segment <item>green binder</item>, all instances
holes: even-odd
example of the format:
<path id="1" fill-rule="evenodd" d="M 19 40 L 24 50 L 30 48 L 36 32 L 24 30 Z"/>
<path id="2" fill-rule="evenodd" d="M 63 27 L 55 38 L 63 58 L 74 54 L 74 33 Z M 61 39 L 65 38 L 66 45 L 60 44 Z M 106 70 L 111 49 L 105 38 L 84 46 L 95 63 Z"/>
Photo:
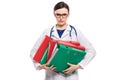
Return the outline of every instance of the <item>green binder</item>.
<path id="1" fill-rule="evenodd" d="M 69 66 L 67 64 L 68 62 L 72 64 L 77 64 L 83 59 L 86 54 L 86 52 L 82 50 L 77 49 L 70 47 L 65 46 L 61 44 L 58 44 L 57 47 L 56 51 L 57 50 L 54 56 L 49 63 L 48 67 L 49 66 L 54 65 L 56 67 L 55 70 L 55 71 L 63 73 L 62 71 L 68 68 Z"/>
<path id="2" fill-rule="evenodd" d="M 48 47 L 47 47 L 40 61 L 40 64 L 46 64 L 48 52 Z"/>

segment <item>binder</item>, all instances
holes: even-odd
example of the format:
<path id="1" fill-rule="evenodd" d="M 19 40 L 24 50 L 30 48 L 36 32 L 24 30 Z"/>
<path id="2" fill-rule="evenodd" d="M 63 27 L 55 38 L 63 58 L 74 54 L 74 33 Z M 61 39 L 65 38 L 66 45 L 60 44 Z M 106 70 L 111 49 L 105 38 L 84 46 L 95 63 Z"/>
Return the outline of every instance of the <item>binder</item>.
<path id="1" fill-rule="evenodd" d="M 85 50 L 85 47 L 80 45 L 80 43 L 79 42 L 69 41 L 71 42 L 65 41 L 57 41 L 58 44 L 65 44 L 63 45 L 68 46 L 82 50 Z"/>
<path id="2" fill-rule="evenodd" d="M 47 60 L 48 50 L 48 48 L 47 48 L 44 53 L 39 63 L 42 64 L 46 64 Z"/>
<path id="3" fill-rule="evenodd" d="M 60 44 L 57 44 L 57 47 L 54 52 L 54 56 L 53 54 L 51 58 L 48 62 L 49 65 L 48 66 L 54 65 L 56 67 L 55 70 L 55 71 L 63 73 L 62 71 L 68 68 L 69 66 L 67 64 L 68 62 L 72 64 L 77 64 L 83 59 L 86 54 L 86 52 L 82 50 L 77 49 L 70 47 Z"/>
<path id="4" fill-rule="evenodd" d="M 80 46 L 80 43 L 76 41 L 69 41 L 57 40 L 58 43 L 70 43 L 77 46 Z"/>
<path id="5" fill-rule="evenodd" d="M 49 46 L 47 58 L 47 62 L 49 60 L 52 54 L 53 53 L 56 46 L 57 42 L 56 40 L 51 40 Z"/>
<path id="6" fill-rule="evenodd" d="M 35 62 L 40 62 L 41 59 L 45 51 L 48 46 L 50 39 L 50 37 L 46 35 L 38 49 L 34 57 L 33 56 L 33 60 L 37 61 Z"/>

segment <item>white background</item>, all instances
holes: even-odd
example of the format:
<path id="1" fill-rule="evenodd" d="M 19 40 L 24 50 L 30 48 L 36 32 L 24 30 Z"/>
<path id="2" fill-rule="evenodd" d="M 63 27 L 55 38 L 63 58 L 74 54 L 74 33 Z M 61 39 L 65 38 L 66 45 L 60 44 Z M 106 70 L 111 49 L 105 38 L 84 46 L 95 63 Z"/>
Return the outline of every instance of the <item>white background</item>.
<path id="1" fill-rule="evenodd" d="M 51 27 L 56 23 L 53 14 L 53 8 L 56 3 L 61 0 L 0 0 L 0 80 L 43 80 L 44 78 L 44 70 L 38 71 L 36 71 L 29 56 L 30 55 L 30 51 L 32 48 L 35 42 L 43 31 L 45 29 L 49 27 Z M 70 16 L 68 22 L 69 23 L 79 28 L 88 39 L 93 45 L 95 48 L 97 52 L 96 56 L 88 66 L 86 66 L 84 70 L 79 70 L 79 74 L 80 80 L 120 80 L 120 75 L 119 77 L 120 71 L 120 35 L 119 37 L 120 31 L 120 4 L 119 0 L 65 0 L 63 1 L 67 2 L 70 7 Z"/>

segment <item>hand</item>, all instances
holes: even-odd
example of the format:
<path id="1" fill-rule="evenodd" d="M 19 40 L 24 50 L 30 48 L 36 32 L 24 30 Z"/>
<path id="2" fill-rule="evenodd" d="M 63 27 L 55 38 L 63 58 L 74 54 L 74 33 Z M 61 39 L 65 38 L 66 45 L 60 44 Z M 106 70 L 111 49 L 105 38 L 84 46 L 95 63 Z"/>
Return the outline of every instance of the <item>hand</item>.
<path id="1" fill-rule="evenodd" d="M 70 67 L 62 71 L 66 74 L 70 74 L 74 71 L 80 68 L 80 65 L 76 65 L 69 63 L 67 63 Z"/>
<path id="2" fill-rule="evenodd" d="M 48 64 L 44 64 L 39 66 L 38 65 L 38 69 L 42 69 L 49 70 L 54 70 L 55 68 L 53 65 L 49 67 L 48 68 Z"/>

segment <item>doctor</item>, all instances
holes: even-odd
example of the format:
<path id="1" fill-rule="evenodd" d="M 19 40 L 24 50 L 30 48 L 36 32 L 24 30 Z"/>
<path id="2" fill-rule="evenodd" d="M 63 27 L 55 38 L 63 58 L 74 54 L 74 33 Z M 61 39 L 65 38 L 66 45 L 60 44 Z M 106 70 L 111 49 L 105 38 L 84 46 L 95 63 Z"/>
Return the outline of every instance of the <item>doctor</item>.
<path id="1" fill-rule="evenodd" d="M 79 80 L 78 78 L 78 74 L 77 70 L 79 69 L 83 69 L 93 58 L 94 57 L 96 52 L 95 53 L 95 49 L 94 49 L 91 44 L 84 36 L 81 32 L 81 31 L 70 25 L 66 23 L 69 16 L 70 15 L 69 10 L 69 6 L 64 2 L 60 2 L 56 4 L 54 8 L 54 15 L 56 19 L 57 23 L 54 26 L 50 28 L 45 30 L 36 43 L 31 51 L 31 55 L 30 53 L 31 59 L 32 59 L 35 54 L 35 53 L 37 50 L 42 41 L 45 36 L 46 35 L 50 36 L 52 39 L 59 40 L 74 41 L 78 41 L 83 47 L 84 45 L 86 49 L 86 53 L 87 53 L 85 57 L 80 63 L 76 65 L 69 63 L 68 62 L 69 68 L 65 70 L 63 70 L 63 72 L 68 75 L 64 75 L 60 73 L 56 73 L 53 71 L 51 71 L 55 69 L 55 67 L 54 66 L 48 67 L 47 64 L 42 65 L 34 61 L 33 62 L 35 66 L 36 69 L 38 70 L 45 69 L 46 71 L 46 75 L 45 80 Z M 71 73 L 75 70 L 77 71 L 75 73 Z"/>

